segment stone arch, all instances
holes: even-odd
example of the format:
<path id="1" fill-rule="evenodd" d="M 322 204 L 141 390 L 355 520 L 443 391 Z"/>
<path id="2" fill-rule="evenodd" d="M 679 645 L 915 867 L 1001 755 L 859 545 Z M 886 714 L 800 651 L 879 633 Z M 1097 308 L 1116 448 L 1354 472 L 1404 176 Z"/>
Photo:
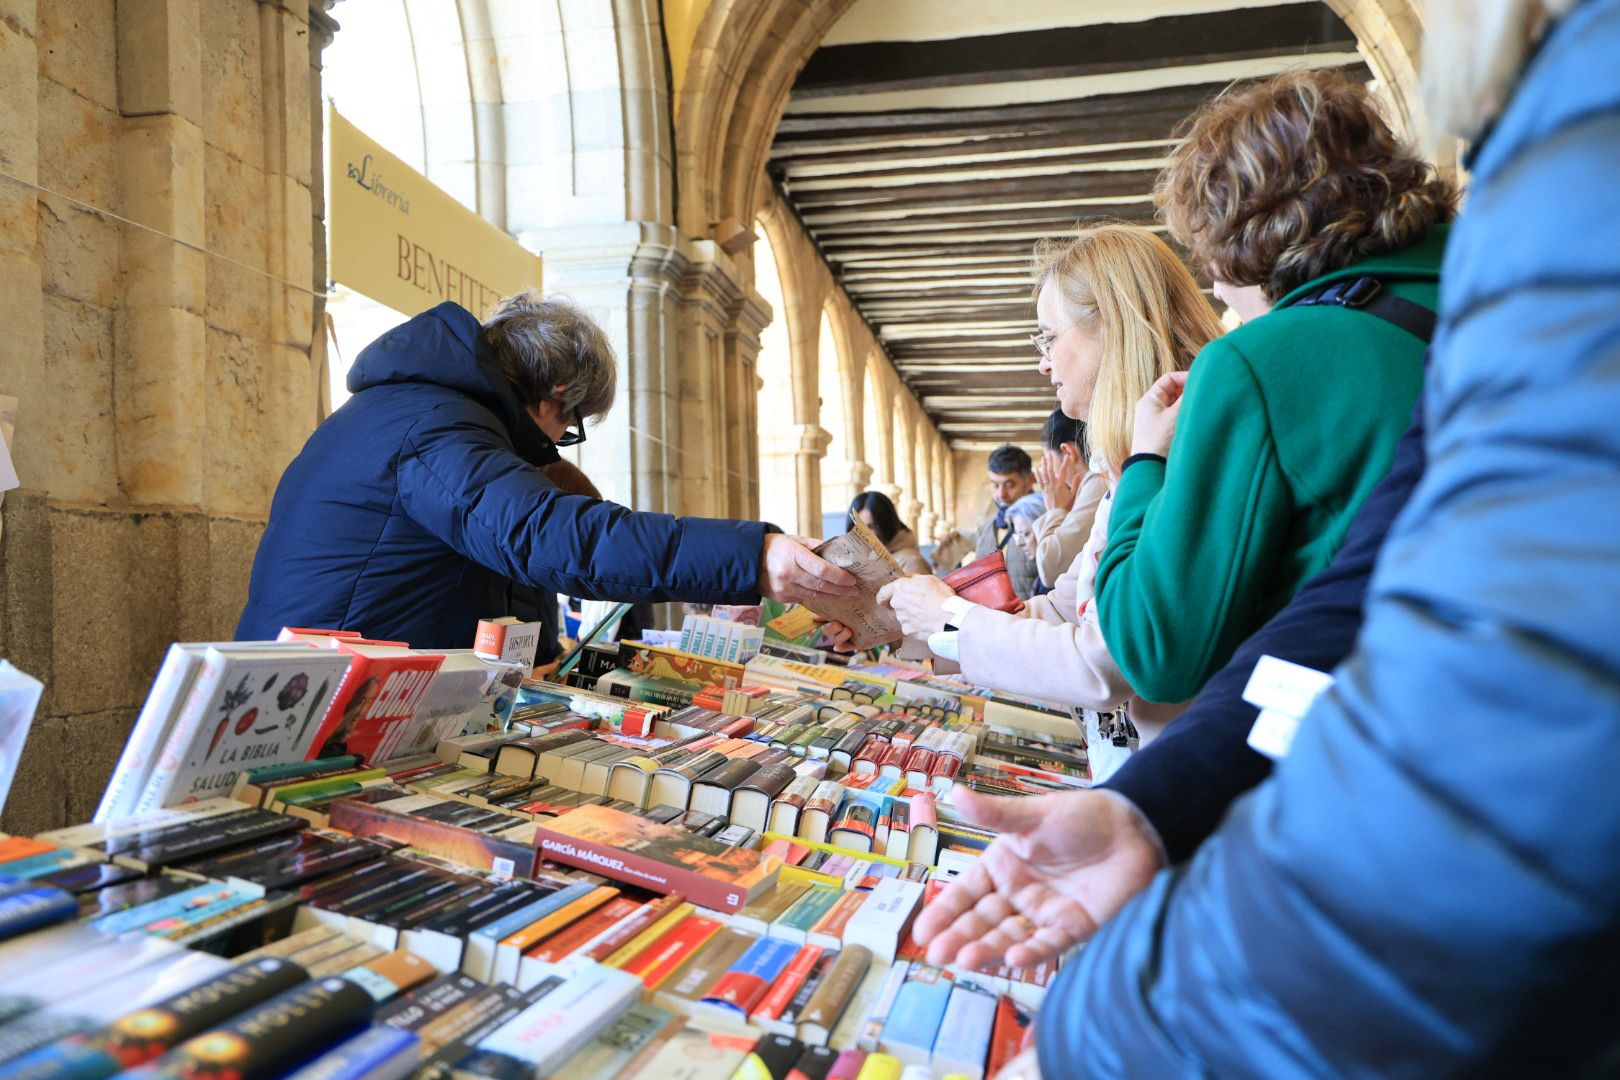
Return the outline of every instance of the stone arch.
<path id="1" fill-rule="evenodd" d="M 792 334 L 786 314 L 788 282 L 783 280 L 782 268 L 768 231 L 762 236 L 757 254 L 756 285 L 760 294 L 777 314 L 760 332 L 760 348 L 754 368 L 758 380 L 757 414 L 766 420 L 756 427 L 758 470 L 760 483 L 758 512 L 765 520 L 797 530 L 796 425 L 786 421 L 793 411 L 794 384 L 797 376 L 794 370 Z"/>
<path id="2" fill-rule="evenodd" d="M 1409 138 L 1421 134 L 1426 120 L 1419 79 L 1423 25 L 1423 14 L 1420 0 L 1325 0 L 1357 37 L 1359 48 L 1382 85 L 1395 111 L 1394 118 Z"/>

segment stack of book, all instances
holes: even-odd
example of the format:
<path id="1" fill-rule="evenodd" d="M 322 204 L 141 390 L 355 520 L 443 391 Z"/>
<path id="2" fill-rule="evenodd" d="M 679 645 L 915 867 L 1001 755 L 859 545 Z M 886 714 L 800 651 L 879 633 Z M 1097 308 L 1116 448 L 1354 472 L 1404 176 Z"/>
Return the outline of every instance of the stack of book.
<path id="1" fill-rule="evenodd" d="M 746 667 L 644 646 L 620 646 L 597 676 L 679 677 L 691 698 L 675 709 L 560 685 L 527 683 L 495 718 L 491 670 L 481 660 L 299 630 L 278 643 L 175 647 L 145 711 L 98 822 L 28 838 L 0 837 L 0 1074 L 24 1076 L 192 1075 L 205 1060 L 249 1076 L 671 1076 L 899 1076 L 904 1069 L 985 1077 L 1015 1052 L 1056 966 L 976 972 L 927 965 L 910 932 L 918 913 L 995 838 L 955 817 L 948 801 L 952 782 L 1021 795 L 1085 785 L 1085 747 L 1074 731 L 986 718 L 980 698 L 899 669 L 858 670 L 759 656 Z M 156 745 L 183 749 L 177 766 L 149 761 Z M 134 1016 L 164 1016 L 161 1036 L 149 1033 Z M 28 995 L 14 994 L 10 977 L 26 970 Z M 170 794 L 148 798 L 156 777 Z"/>

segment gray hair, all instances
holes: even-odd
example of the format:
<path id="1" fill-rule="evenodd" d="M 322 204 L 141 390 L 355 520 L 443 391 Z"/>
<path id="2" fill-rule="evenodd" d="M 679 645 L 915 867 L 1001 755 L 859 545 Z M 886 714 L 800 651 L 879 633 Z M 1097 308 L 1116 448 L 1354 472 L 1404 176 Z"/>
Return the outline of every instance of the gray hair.
<path id="1" fill-rule="evenodd" d="M 485 333 L 496 354 L 499 367 L 525 405 L 533 406 L 545 401 L 557 401 L 567 415 L 576 410 L 597 421 L 607 414 L 615 397 L 616 363 L 611 345 L 605 333 L 581 308 L 563 298 L 542 296 L 538 290 L 529 290 L 504 298 L 484 325 Z"/>

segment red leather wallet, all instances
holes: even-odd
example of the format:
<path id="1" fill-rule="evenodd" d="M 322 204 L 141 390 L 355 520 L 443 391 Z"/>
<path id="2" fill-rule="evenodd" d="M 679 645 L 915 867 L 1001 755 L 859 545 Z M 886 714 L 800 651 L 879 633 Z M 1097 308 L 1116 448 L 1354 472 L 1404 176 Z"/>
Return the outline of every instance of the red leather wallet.
<path id="1" fill-rule="evenodd" d="M 1006 568 L 1004 553 L 998 551 L 978 559 L 942 578 L 943 582 L 950 586 L 956 594 L 976 604 L 1014 614 L 1022 610 L 1024 603 L 1016 595 Z"/>

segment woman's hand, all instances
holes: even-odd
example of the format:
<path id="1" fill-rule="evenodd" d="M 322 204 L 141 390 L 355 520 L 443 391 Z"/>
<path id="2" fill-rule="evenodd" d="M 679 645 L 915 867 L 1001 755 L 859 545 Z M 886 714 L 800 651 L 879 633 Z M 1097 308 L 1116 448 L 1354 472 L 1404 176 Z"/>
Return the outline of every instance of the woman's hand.
<path id="1" fill-rule="evenodd" d="M 1152 454 L 1166 458 L 1175 432 L 1181 403 L 1189 373 L 1184 371 L 1169 372 L 1157 380 L 1137 404 L 1131 450 L 1132 454 Z"/>
<path id="2" fill-rule="evenodd" d="M 944 601 L 955 595 L 954 591 L 938 578 L 927 575 L 909 575 L 886 585 L 877 593 L 877 601 L 895 612 L 906 635 L 922 638 L 944 629 L 947 624 L 947 614 L 943 606 Z"/>
<path id="3" fill-rule="evenodd" d="M 833 650 L 842 653 L 849 654 L 855 651 L 853 645 L 854 631 L 838 621 L 828 621 L 821 629 L 824 636 Z"/>
<path id="4" fill-rule="evenodd" d="M 1086 475 L 1087 469 L 1077 454 L 1070 454 L 1045 450 L 1041 465 L 1036 466 L 1035 473 L 1048 508 L 1062 510 L 1065 514 L 1072 510 L 1078 490 Z"/>

